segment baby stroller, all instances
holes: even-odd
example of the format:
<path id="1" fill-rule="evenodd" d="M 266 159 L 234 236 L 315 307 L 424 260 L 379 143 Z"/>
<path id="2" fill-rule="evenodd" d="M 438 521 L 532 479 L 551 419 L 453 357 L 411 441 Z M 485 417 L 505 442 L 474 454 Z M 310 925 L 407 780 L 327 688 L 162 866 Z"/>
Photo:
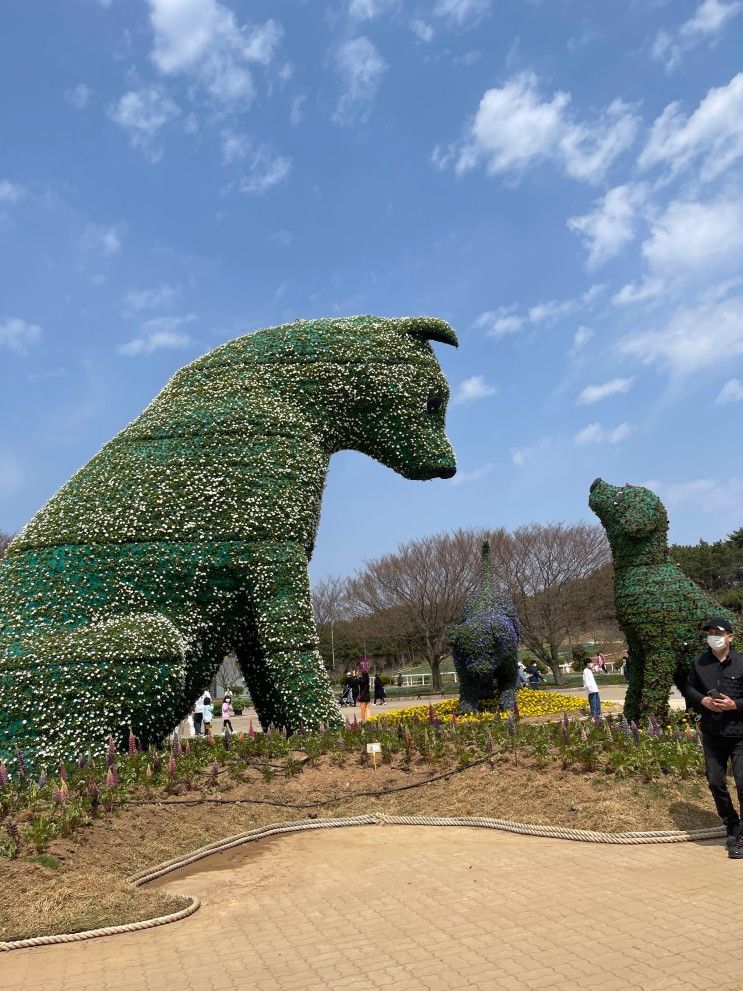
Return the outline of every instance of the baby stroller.
<path id="1" fill-rule="evenodd" d="M 352 685 L 345 685 L 339 699 L 339 705 L 352 707 L 354 704 Z"/>

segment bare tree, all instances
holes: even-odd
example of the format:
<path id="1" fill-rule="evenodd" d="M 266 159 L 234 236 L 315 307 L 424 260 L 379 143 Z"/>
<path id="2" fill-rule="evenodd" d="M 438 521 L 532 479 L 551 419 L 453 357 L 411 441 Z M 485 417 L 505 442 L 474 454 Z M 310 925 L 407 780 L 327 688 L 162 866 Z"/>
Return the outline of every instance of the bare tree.
<path id="1" fill-rule="evenodd" d="M 312 588 L 312 606 L 319 639 L 321 652 L 325 658 L 326 667 L 330 657 L 330 667 L 334 667 L 335 654 L 334 645 L 334 625 L 348 616 L 348 580 L 340 577 L 331 575 L 315 583 Z"/>
<path id="2" fill-rule="evenodd" d="M 475 590 L 479 577 L 482 534 L 476 531 L 460 529 L 450 534 L 434 535 L 401 545 L 396 552 L 367 563 L 349 583 L 349 601 L 370 614 L 385 613 L 397 625 L 394 638 L 398 643 L 407 643 L 430 664 L 434 690 L 441 690 L 440 662 L 449 653 L 443 642 L 444 632 L 449 625 L 459 621 L 465 598 Z"/>
<path id="3" fill-rule="evenodd" d="M 13 539 L 11 535 L 3 531 L 0 531 L 0 559 L 3 557 L 8 546 L 12 539 Z"/>
<path id="4" fill-rule="evenodd" d="M 511 533 L 501 529 L 491 536 L 495 570 L 507 586 L 519 609 L 522 643 L 551 669 L 557 683 L 561 680 L 559 648 L 571 632 L 589 627 L 600 610 L 602 620 L 611 608 L 607 605 L 606 584 L 611 588 L 611 573 L 606 570 L 611 558 L 603 527 L 585 524 L 550 523 L 545 525 L 533 524 L 521 527 Z M 597 583 L 602 582 L 601 595 L 597 595 Z"/>

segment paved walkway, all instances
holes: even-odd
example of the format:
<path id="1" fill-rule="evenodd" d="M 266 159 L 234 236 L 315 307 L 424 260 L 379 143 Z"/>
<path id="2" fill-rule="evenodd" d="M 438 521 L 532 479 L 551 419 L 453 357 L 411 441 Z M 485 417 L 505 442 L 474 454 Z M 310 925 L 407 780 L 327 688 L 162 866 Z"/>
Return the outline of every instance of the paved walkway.
<path id="1" fill-rule="evenodd" d="M 173 875 L 163 884 L 170 890 L 200 895 L 203 908 L 187 920 L 156 929 L 81 943 L 14 952 L 0 956 L 0 987 L 5 991 L 265 991 L 465 991 L 536 991 L 540 989 L 595 991 L 741 991 L 743 987 L 743 942 L 735 934 L 743 897 L 743 863 L 728 861 L 722 842 L 635 847 L 589 845 L 466 828 L 380 826 L 327 830 L 261 841 L 203 862 L 189 874 Z"/>

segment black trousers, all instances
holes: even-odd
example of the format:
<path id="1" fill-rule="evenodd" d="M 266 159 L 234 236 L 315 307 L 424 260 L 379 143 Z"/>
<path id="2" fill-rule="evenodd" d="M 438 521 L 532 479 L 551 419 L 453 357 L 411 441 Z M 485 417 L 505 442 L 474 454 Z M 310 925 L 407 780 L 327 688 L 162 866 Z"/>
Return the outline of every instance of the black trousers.
<path id="1" fill-rule="evenodd" d="M 200 735 L 202 730 L 203 717 L 203 713 L 199 712 L 194 712 L 193 716 L 194 728 L 194 735 Z"/>
<path id="2" fill-rule="evenodd" d="M 718 814 L 728 828 L 734 828 L 740 823 L 740 816 L 732 801 L 726 781 L 728 764 L 732 760 L 732 769 L 737 791 L 739 806 L 743 809 L 743 738 L 727 737 L 703 733 L 703 744 L 706 775 L 709 788 L 715 802 Z"/>

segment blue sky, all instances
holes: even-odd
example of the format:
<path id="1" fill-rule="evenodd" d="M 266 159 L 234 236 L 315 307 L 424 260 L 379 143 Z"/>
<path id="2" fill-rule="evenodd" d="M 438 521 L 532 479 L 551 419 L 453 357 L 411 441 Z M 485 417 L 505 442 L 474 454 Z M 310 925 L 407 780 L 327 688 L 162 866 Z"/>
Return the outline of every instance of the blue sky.
<path id="1" fill-rule="evenodd" d="M 716 539 L 742 524 L 743 481 L 740 458 L 743 392 L 743 1 L 601 3 L 576 0 L 367 0 L 243 2 L 239 0 L 12 0 L 4 6 L 0 50 L 0 385 L 0 529 L 16 531 L 67 478 L 146 405 L 177 368 L 225 340 L 253 329 L 301 317 L 361 313 L 441 315 L 458 329 L 460 350 L 435 346 L 454 393 L 448 421 L 460 468 L 454 481 L 410 483 L 358 454 L 338 454 L 331 469 L 312 574 L 345 573 L 410 537 L 462 525 L 516 526 L 529 521 L 593 519 L 586 505 L 591 479 L 650 484 L 667 501 L 675 540 Z"/>

